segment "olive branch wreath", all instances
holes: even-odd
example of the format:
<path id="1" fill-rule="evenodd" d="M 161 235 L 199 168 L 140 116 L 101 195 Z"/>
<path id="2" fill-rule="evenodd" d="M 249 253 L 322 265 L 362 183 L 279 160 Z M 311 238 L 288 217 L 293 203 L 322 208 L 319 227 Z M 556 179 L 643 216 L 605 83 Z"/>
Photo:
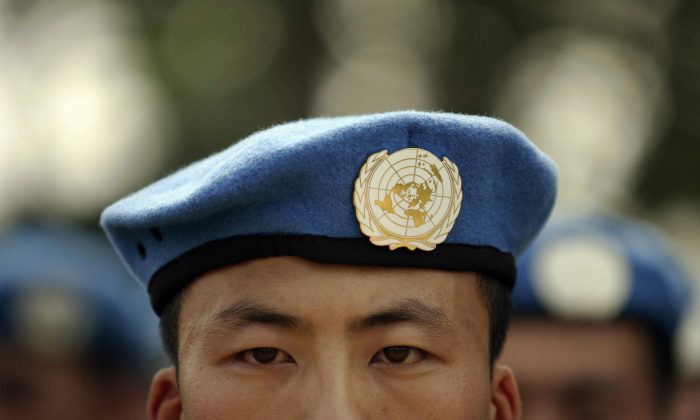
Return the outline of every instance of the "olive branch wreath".
<path id="1" fill-rule="evenodd" d="M 436 245 L 445 241 L 455 222 L 461 208 L 462 194 L 462 185 L 457 165 L 445 157 L 442 162 L 451 174 L 455 193 L 453 205 L 445 221 L 439 229 L 435 229 L 427 240 L 415 241 L 406 241 L 394 236 L 387 236 L 376 224 L 370 216 L 370 209 L 366 202 L 367 197 L 365 193 L 367 186 L 367 180 L 374 167 L 387 157 L 387 149 L 379 152 L 372 154 L 361 168 L 358 177 L 355 182 L 355 188 L 353 199 L 356 214 L 361 230 L 370 240 L 375 245 L 388 246 L 393 250 L 400 247 L 406 247 L 411 250 L 420 249 L 426 251 L 434 250 Z"/>

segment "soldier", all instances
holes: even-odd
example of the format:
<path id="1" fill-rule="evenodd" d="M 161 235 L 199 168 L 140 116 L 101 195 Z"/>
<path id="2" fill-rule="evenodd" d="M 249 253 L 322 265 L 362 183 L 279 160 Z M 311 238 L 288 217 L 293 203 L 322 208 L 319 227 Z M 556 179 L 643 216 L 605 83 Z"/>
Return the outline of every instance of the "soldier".
<path id="1" fill-rule="evenodd" d="M 513 127 L 495 119 L 443 113 L 398 112 L 374 115 L 304 120 L 262 130 L 222 152 L 185 168 L 108 207 L 101 216 L 104 229 L 132 272 L 147 286 L 153 308 L 160 315 L 162 336 L 173 365 L 155 376 L 147 408 L 151 419 L 415 418 L 512 419 L 519 417 L 519 395 L 511 369 L 494 363 L 504 339 L 514 275 L 514 258 L 538 232 L 553 208 L 556 190 L 556 166 Z"/>
<path id="2" fill-rule="evenodd" d="M 672 341 L 681 315 L 687 304 L 689 281 L 683 268 L 660 236 L 648 226 L 602 214 L 589 214 L 562 219 L 551 224 L 518 262 L 518 282 L 513 293 L 515 312 L 501 361 L 510 365 L 516 371 L 523 399 L 523 418 L 540 420 L 571 419 L 658 419 L 663 417 L 674 372 Z"/>
<path id="3" fill-rule="evenodd" d="M 123 420 L 143 418 L 149 380 L 155 371 L 160 351 L 153 337 L 157 332 L 157 323 L 149 308 L 133 298 L 140 292 L 103 239 L 71 230 L 41 225 L 25 225 L 10 229 L 0 236 L 0 419 L 33 419 L 74 420 L 106 419 Z"/>

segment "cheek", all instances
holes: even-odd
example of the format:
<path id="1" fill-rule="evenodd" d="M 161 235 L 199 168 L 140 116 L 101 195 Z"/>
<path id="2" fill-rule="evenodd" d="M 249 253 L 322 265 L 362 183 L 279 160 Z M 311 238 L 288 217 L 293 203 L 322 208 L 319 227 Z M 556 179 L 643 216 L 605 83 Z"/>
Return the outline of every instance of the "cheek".
<path id="1" fill-rule="evenodd" d="M 387 418 L 483 419 L 488 418 L 490 403 L 490 380 L 488 373 L 484 374 L 478 370 L 456 366 L 444 372 L 414 381 L 402 381 L 398 380 L 379 381 L 375 383 L 376 389 L 364 396 L 372 403 L 371 412 L 376 413 L 387 413 Z"/>
<path id="2" fill-rule="evenodd" d="M 181 372 L 180 388 L 184 418 L 191 420 L 221 420 L 238 418 L 247 419 L 289 418 L 294 417 L 292 413 L 295 402 L 295 390 L 288 379 L 289 375 L 283 374 L 239 377 L 221 368 L 210 368 L 202 367 Z"/>

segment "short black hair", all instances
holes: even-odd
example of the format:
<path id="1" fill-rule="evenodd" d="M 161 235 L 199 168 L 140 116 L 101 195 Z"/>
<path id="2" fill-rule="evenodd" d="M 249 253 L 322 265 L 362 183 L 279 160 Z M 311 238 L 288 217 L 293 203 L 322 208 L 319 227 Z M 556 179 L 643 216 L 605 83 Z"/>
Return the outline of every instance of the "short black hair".
<path id="1" fill-rule="evenodd" d="M 170 360 L 177 369 L 179 365 L 178 351 L 179 343 L 178 330 L 180 309 L 183 292 L 181 291 L 174 296 L 164 307 L 160 316 L 159 325 L 161 339 L 165 351 Z"/>
<path id="2" fill-rule="evenodd" d="M 477 288 L 483 305 L 487 312 L 489 319 L 489 359 L 491 366 L 500 355 L 505 341 L 513 306 L 510 287 L 503 282 L 485 274 L 477 273 Z"/>
<path id="3" fill-rule="evenodd" d="M 491 366 L 499 356 L 503 346 L 512 310 L 512 303 L 510 289 L 502 282 L 486 274 L 477 273 L 476 279 L 478 291 L 483 305 L 489 315 L 489 357 Z M 174 366 L 178 369 L 178 325 L 182 296 L 183 292 L 179 292 L 170 302 L 165 305 L 160 318 L 160 332 L 163 345 L 167 354 Z"/>
<path id="4" fill-rule="evenodd" d="M 654 381 L 656 385 L 656 393 L 659 402 L 658 407 L 660 412 L 664 412 L 668 408 L 667 406 L 670 401 L 670 396 L 678 371 L 673 354 L 673 349 L 672 344 L 673 340 L 672 336 L 668 336 L 666 332 L 658 328 L 653 327 L 647 319 L 637 318 L 633 318 L 628 321 L 634 323 L 642 327 L 646 334 L 648 342 L 648 346 L 651 350 L 651 358 L 650 362 L 652 366 L 650 372 L 654 377 Z"/>

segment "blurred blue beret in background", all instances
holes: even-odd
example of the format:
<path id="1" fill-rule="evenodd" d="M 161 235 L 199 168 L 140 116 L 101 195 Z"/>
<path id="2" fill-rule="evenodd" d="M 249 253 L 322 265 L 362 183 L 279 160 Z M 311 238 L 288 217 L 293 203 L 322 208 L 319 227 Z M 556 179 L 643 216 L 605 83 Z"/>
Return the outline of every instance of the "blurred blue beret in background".
<path id="1" fill-rule="evenodd" d="M 103 212 L 101 222 L 113 244 L 134 275 L 147 285 L 156 312 L 193 279 L 211 270 L 248 259 L 279 255 L 293 255 L 324 263 L 418 267 L 487 272 L 511 285 L 515 276 L 514 256 L 520 253 L 538 232 L 548 217 L 555 201 L 558 172 L 553 162 L 536 148 L 521 132 L 505 122 L 492 118 L 443 113 L 403 111 L 382 114 L 302 120 L 273 127 L 256 133 L 221 152 L 187 167 L 115 203 Z M 353 204 L 353 190 L 360 170 L 371 155 L 384 150 L 390 154 L 406 148 L 426 150 L 439 158 L 447 158 L 457 166 L 462 182 L 461 210 L 445 242 L 429 252 L 373 246 L 360 229 Z"/>
<path id="2" fill-rule="evenodd" d="M 687 271 L 662 234 L 647 224 L 600 213 L 588 213 L 555 218 L 545 228 L 542 233 L 518 261 L 518 279 L 513 295 L 515 314 L 519 316 L 545 314 L 559 320 L 601 322 L 623 319 L 641 320 L 669 344 L 689 303 L 691 282 Z"/>
<path id="3" fill-rule="evenodd" d="M 130 276 L 105 240 L 95 235 L 45 224 L 25 224 L 0 232 L 0 343 L 32 354 L 76 360 L 92 368 L 103 370 L 121 370 L 125 373 L 149 373 L 162 356 L 158 341 L 157 320 L 143 299 L 144 291 Z"/>

